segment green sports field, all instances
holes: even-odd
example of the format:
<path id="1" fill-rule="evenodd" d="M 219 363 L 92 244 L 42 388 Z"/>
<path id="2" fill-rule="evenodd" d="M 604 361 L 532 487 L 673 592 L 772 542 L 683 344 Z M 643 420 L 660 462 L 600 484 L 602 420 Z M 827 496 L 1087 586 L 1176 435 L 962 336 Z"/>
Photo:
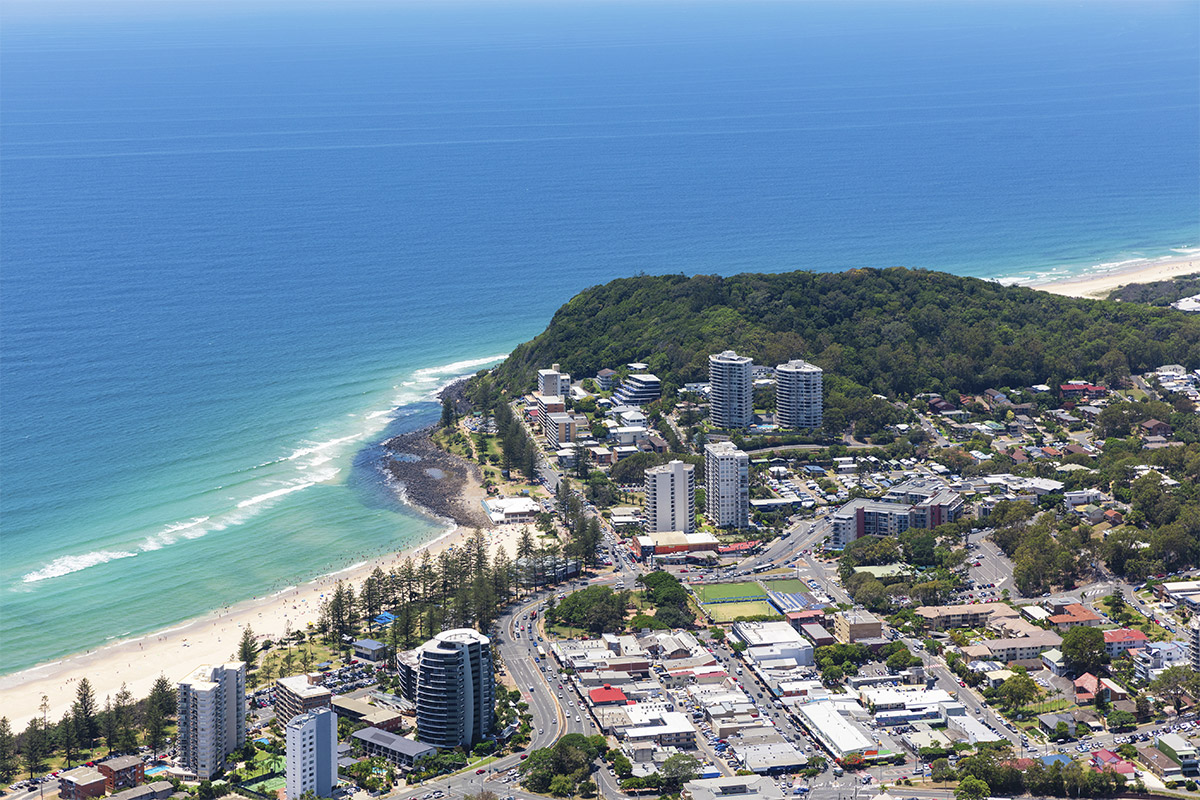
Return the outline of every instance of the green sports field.
<path id="1" fill-rule="evenodd" d="M 714 623 L 732 622 L 741 617 L 755 617 L 762 616 L 783 617 L 764 600 L 755 600 L 751 601 L 714 603 L 703 605 L 703 610 Z"/>
<path id="2" fill-rule="evenodd" d="M 697 597 L 701 603 L 719 603 L 729 601 L 735 601 L 757 599 L 765 599 L 765 590 L 756 582 L 736 582 L 734 583 L 706 584 L 696 585 L 692 587 Z"/>
<path id="3" fill-rule="evenodd" d="M 811 589 L 803 581 L 795 579 L 779 579 L 775 580 L 763 581 L 766 588 L 771 591 L 787 593 L 811 592 Z"/>

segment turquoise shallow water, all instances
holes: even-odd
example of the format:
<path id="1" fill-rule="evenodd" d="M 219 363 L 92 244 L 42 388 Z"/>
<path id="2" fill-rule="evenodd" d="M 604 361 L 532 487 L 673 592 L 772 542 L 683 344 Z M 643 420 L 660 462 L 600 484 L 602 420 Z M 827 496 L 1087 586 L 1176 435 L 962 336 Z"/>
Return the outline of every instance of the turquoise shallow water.
<path id="1" fill-rule="evenodd" d="M 823 269 L 905 264 L 991 278 L 1062 274 L 1136 257 L 1159 257 L 1200 244 L 1196 3 L 1012 4 L 812 4 L 345 5 L 126 5 L 8 4 L 0 31 L 0 231 L 0 671 L 7 672 L 176 621 L 436 535 L 440 527 L 403 507 L 377 471 L 375 442 L 434 419 L 433 390 L 537 333 L 560 304 L 583 287 L 634 273 Z"/>

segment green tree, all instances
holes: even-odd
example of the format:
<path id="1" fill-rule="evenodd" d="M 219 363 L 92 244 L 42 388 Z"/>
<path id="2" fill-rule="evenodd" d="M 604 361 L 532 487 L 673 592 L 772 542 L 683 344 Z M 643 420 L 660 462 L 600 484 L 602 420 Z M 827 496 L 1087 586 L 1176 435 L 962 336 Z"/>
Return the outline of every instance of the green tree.
<path id="1" fill-rule="evenodd" d="M 1150 683 L 1149 688 L 1153 694 L 1171 702 L 1177 711 L 1182 707 L 1183 697 L 1188 696 L 1195 696 L 1200 689 L 1200 676 L 1188 666 L 1175 666 L 1165 670 L 1154 680 Z"/>
<path id="2" fill-rule="evenodd" d="M 998 689 L 998 694 L 1008 708 L 1012 710 L 1023 707 L 1038 697 L 1040 691 L 1035 681 L 1025 673 L 1017 673 L 1004 681 Z"/>
<path id="3" fill-rule="evenodd" d="M 570 776 L 561 774 L 552 776 L 549 785 L 549 791 L 552 796 L 559 797 L 566 797 L 572 794 L 574 790 L 574 783 Z"/>
<path id="4" fill-rule="evenodd" d="M 253 631 L 248 623 L 243 630 L 239 644 L 236 659 L 245 662 L 248 669 L 252 669 L 256 663 L 257 658 L 258 646 Z"/>
<path id="5" fill-rule="evenodd" d="M 67 768 L 71 767 L 79 752 L 79 742 L 77 722 L 76 717 L 68 710 L 63 716 L 56 728 L 56 738 L 58 747 L 62 752 Z"/>
<path id="6" fill-rule="evenodd" d="M 1134 714 L 1126 711 L 1118 710 L 1111 712 L 1106 719 L 1107 725 L 1111 731 L 1125 731 L 1134 729 L 1137 724 L 1137 720 Z"/>
<path id="7" fill-rule="evenodd" d="M 956 772 L 947 758 L 940 758 L 933 761 L 931 765 L 931 779 L 935 782 L 939 782 L 943 783 L 952 780 L 956 777 Z"/>
<path id="8" fill-rule="evenodd" d="M 956 800 L 985 800 L 990 794 L 990 789 L 987 783 L 980 779 L 968 776 L 961 781 L 955 791 L 955 796 Z"/>
<path id="9" fill-rule="evenodd" d="M 1078 673 L 1095 672 L 1105 663 L 1106 657 L 1104 636 L 1102 630 L 1092 627 L 1080 626 L 1071 629 L 1064 635 L 1061 648 L 1065 661 Z"/>
<path id="10" fill-rule="evenodd" d="M 454 425 L 457 420 L 457 416 L 453 402 L 447 394 L 442 401 L 442 410 L 441 414 L 440 427 L 444 428 L 448 428 Z"/>
<path id="11" fill-rule="evenodd" d="M 15 742 L 9 719 L 5 716 L 0 718 L 0 783 L 7 784 L 17 773 L 18 766 Z"/>
<path id="12" fill-rule="evenodd" d="M 664 789 L 678 789 L 685 783 L 694 779 L 699 774 L 701 763 L 697 758 L 685 753 L 676 753 L 665 760 L 659 770 Z"/>
<path id="13" fill-rule="evenodd" d="M 97 717 L 98 709 L 95 695 L 89 680 L 84 676 L 77 687 L 76 697 L 73 707 L 73 713 L 78 717 L 80 724 L 79 728 L 81 744 L 84 749 L 90 750 L 100 732 Z"/>
<path id="14" fill-rule="evenodd" d="M 44 770 L 44 762 L 49 750 L 45 729 L 37 718 L 32 718 L 28 724 L 21 738 L 21 753 L 23 764 L 31 779 Z"/>

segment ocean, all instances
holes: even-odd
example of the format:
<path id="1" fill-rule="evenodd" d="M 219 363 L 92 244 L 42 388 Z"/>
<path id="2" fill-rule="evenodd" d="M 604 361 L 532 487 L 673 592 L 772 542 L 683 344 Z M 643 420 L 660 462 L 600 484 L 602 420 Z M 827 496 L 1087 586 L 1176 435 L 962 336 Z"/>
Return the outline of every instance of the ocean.
<path id="1" fill-rule="evenodd" d="M 542 329 L 558 306 L 583 287 L 638 273 L 722 273 L 903 265 L 1006 280 L 1073 274 L 1108 264 L 1187 251 L 1200 244 L 1200 6 L 1194 2 L 1006 3 L 641 2 L 517 3 L 6 3 L 0 51 L 0 674 L 171 624 L 437 535 L 442 527 L 405 506 L 377 469 L 378 441 L 437 419 L 436 388 L 497 360 Z"/>

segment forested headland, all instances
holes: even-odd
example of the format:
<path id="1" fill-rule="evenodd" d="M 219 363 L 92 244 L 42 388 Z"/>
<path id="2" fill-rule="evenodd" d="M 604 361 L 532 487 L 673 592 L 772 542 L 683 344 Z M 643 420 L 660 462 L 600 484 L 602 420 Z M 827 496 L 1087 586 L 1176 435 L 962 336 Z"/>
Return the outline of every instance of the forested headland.
<path id="1" fill-rule="evenodd" d="M 732 276 L 642 276 L 620 279 L 581 292 L 558 310 L 545 331 L 517 348 L 493 374 L 504 389 L 521 392 L 532 386 L 536 370 L 555 362 L 577 377 L 640 360 L 664 381 L 664 395 L 688 382 L 707 379 L 707 355 L 729 348 L 770 366 L 802 357 L 824 368 L 830 397 L 876 393 L 891 397 L 927 392 L 973 392 L 992 387 L 1058 383 L 1074 379 L 1111 380 L 1173 362 L 1193 368 L 1200 366 L 1200 317 L 1145 305 L 1063 297 L 1031 289 L 930 271 L 890 268 L 828 273 L 743 274 Z"/>

